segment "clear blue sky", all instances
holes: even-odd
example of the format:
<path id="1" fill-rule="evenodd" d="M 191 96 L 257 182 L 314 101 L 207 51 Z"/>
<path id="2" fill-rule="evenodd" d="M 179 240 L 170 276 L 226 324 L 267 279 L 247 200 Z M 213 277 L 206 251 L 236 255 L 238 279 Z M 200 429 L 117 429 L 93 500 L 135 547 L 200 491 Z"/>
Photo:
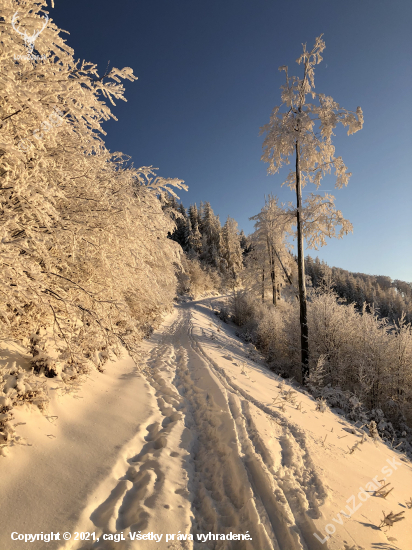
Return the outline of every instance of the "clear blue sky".
<path id="1" fill-rule="evenodd" d="M 181 196 L 185 205 L 207 199 L 223 222 L 230 214 L 248 234 L 254 228 L 248 218 L 262 209 L 265 194 L 274 193 L 284 202 L 295 199 L 291 190 L 279 187 L 287 172 L 272 176 L 266 176 L 266 165 L 260 160 L 262 143 L 259 128 L 267 122 L 274 106 L 280 103 L 280 87 L 284 74 L 278 71 L 279 65 L 288 65 L 292 74 L 299 74 L 300 67 L 295 62 L 304 41 L 311 47 L 316 36 L 323 33 L 326 44 L 323 61 L 317 68 L 315 79 L 316 90 L 331 96 L 347 109 L 363 108 L 365 120 L 364 129 L 349 137 L 343 128 L 338 128 L 334 142 L 337 151 L 353 174 L 347 188 L 335 192 L 337 206 L 354 225 L 354 233 L 341 240 L 330 240 L 326 247 L 309 253 L 343 269 L 412 281 L 412 182 L 410 165 L 412 156 L 411 60 L 412 56 L 412 2 L 408 0 L 233 0 L 126 0 L 117 3 L 104 0 L 57 0 L 50 14 L 58 26 L 70 32 L 66 42 L 75 49 L 75 57 L 96 62 L 102 75 L 108 62 L 117 67 L 131 66 L 140 80 L 126 84 L 127 103 L 119 102 L 113 113 L 120 120 L 106 123 L 108 148 L 130 154 L 136 166 L 151 165 L 159 168 L 159 175 L 184 179 L 190 190 Z M 324 180 L 323 189 L 333 189 L 333 181 Z"/>

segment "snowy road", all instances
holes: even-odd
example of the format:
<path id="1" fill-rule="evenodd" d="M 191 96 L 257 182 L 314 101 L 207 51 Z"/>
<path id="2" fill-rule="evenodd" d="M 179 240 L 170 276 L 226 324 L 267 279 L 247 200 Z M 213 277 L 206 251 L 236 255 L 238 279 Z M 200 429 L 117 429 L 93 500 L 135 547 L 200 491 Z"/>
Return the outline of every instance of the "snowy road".
<path id="1" fill-rule="evenodd" d="M 69 530 L 53 523 L 53 531 L 94 532 L 100 541 L 92 543 L 70 541 L 64 545 L 29 543 L 9 543 L 9 548 L 46 548 L 119 550 L 144 549 L 174 550 L 195 548 L 227 550 L 328 550 L 356 548 L 362 543 L 365 548 L 408 548 L 389 544 L 385 534 L 373 527 L 369 515 L 381 510 L 381 503 L 367 503 L 354 517 L 333 523 L 337 534 L 327 540 L 324 528 L 359 486 L 376 473 L 374 463 L 381 466 L 392 454 L 383 444 L 376 450 L 372 443 L 365 444 L 364 458 L 348 457 L 339 437 L 350 425 L 331 412 L 316 413 L 312 398 L 298 393 L 299 408 L 283 398 L 283 406 L 271 400 L 282 392 L 278 378 L 248 356 L 248 347 L 236 337 L 232 328 L 220 324 L 209 308 L 210 300 L 195 303 L 184 303 L 176 307 L 175 313 L 152 338 L 142 365 L 144 377 L 137 375 L 144 387 L 145 395 L 135 395 L 135 399 L 147 402 L 145 413 L 136 418 L 135 435 L 120 449 L 111 469 L 96 479 L 92 490 L 69 511 L 73 520 Z M 130 532 L 162 534 L 162 541 L 130 541 Z M 246 534 L 251 540 L 203 540 L 209 535 Z M 125 541 L 102 540 L 103 536 L 123 533 Z M 404 464 L 401 473 L 411 480 L 411 466 Z M 327 433 L 331 443 L 322 445 L 323 433 Z M 350 434 L 344 442 L 355 441 L 360 437 Z M 383 546 L 369 546 L 364 543 L 379 544 Z M 369 520 L 362 523 L 362 516 Z"/>
<path id="2" fill-rule="evenodd" d="M 178 318 L 161 334 L 159 345 L 153 348 L 145 370 L 145 375 L 157 400 L 158 413 L 152 416 L 146 427 L 145 443 L 128 460 L 128 467 L 108 498 L 91 513 L 92 523 L 105 532 L 151 532 L 164 534 L 161 543 L 147 541 L 136 543 L 136 548 L 191 548 L 193 543 L 176 541 L 178 533 L 193 534 L 195 548 L 197 535 L 238 533 L 249 534 L 251 541 L 208 541 L 199 543 L 200 548 L 217 548 L 295 550 L 303 548 L 310 550 L 325 548 L 312 534 L 317 531 L 310 518 L 319 516 L 318 506 L 324 500 L 326 492 L 312 464 L 303 431 L 288 425 L 278 414 L 240 389 L 228 375 L 203 350 L 199 340 L 206 338 L 199 322 L 193 321 L 191 305 L 179 307 Z M 251 410 L 267 416 L 266 421 L 280 436 L 275 460 L 258 431 Z M 129 539 L 124 542 L 99 542 L 92 547 L 126 549 L 134 546 Z M 175 534 L 175 541 L 165 544 L 166 533 Z M 92 530 L 91 524 L 83 529 Z M 239 352 L 243 346 L 238 343 Z"/>
<path id="3" fill-rule="evenodd" d="M 281 417 L 239 388 L 227 374 L 204 352 L 200 342 L 201 333 L 191 319 L 191 310 L 187 308 L 180 311 L 179 319 L 163 337 L 163 346 L 153 352 L 156 375 L 150 380 L 159 399 L 162 412 L 165 416 L 182 414 L 191 435 L 185 439 L 189 444 L 185 450 L 190 452 L 187 459 L 188 485 L 193 498 L 194 533 L 250 533 L 253 542 L 212 542 L 201 547 L 218 548 L 307 549 L 314 550 L 323 547 L 312 534 L 316 529 L 304 511 L 308 507 L 314 516 L 318 516 L 318 504 L 325 498 L 325 490 L 314 470 L 306 447 L 304 433 L 290 428 L 285 422 L 280 428 L 278 463 L 273 460 L 272 455 L 256 428 L 251 411 L 251 405 L 268 415 L 267 421 L 272 422 Z M 155 441 L 166 436 L 169 425 L 156 435 Z M 162 409 L 162 400 L 167 402 L 169 409 Z M 170 391 L 169 381 L 176 389 Z M 306 541 L 303 547 L 299 540 Z M 188 526 L 182 532 L 190 531 Z"/>

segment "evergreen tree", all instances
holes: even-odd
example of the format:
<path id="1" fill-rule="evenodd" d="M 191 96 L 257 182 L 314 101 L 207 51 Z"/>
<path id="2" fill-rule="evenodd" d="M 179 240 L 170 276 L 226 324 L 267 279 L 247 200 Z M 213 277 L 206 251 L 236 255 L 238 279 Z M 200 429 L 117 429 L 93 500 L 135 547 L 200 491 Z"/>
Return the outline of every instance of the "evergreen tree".
<path id="1" fill-rule="evenodd" d="M 203 235 L 203 225 L 204 209 L 204 205 L 203 201 L 201 201 L 199 206 L 198 213 L 198 220 L 199 230 L 202 235 Z"/>
<path id="2" fill-rule="evenodd" d="M 166 209 L 171 217 L 175 222 L 175 228 L 173 232 L 169 234 L 169 238 L 178 243 L 182 248 L 186 252 L 189 248 L 189 238 L 188 223 L 189 219 L 187 216 L 186 210 L 182 203 L 177 204 L 175 197 L 170 197 L 167 203 Z"/>
<path id="3" fill-rule="evenodd" d="M 224 261 L 224 268 L 229 277 L 236 282 L 243 267 L 243 262 L 242 251 L 236 221 L 228 216 L 227 220 L 222 230 L 222 240 L 221 255 Z"/>
<path id="4" fill-rule="evenodd" d="M 197 255 L 201 255 L 202 251 L 202 236 L 200 232 L 197 218 L 194 218 L 194 226 L 191 222 L 189 217 L 190 230 L 189 239 L 188 241 L 189 245 L 189 250 L 194 251 Z"/>
<path id="5" fill-rule="evenodd" d="M 251 244 L 242 229 L 239 235 L 240 246 L 241 246 L 243 257 L 245 261 L 247 256 L 251 251 Z"/>
<path id="6" fill-rule="evenodd" d="M 198 210 L 196 204 L 192 205 L 190 205 L 188 211 L 188 216 L 190 220 L 192 228 L 194 228 L 196 224 L 199 226 L 200 219 Z"/>
<path id="7" fill-rule="evenodd" d="M 192 228 L 191 223 L 189 216 L 188 218 L 187 216 L 186 221 L 184 228 L 184 246 L 182 247 L 185 252 L 189 252 L 191 247 L 190 246 L 190 241 L 192 232 Z"/>
<path id="8" fill-rule="evenodd" d="M 247 248 L 248 244 L 247 239 L 244 233 L 243 228 L 239 234 L 239 239 L 240 245 L 242 249 L 243 250 L 245 250 Z"/>
<path id="9" fill-rule="evenodd" d="M 221 268 L 221 227 L 219 217 L 215 215 L 209 202 L 205 202 L 204 207 L 202 204 L 203 210 L 202 227 L 201 231 L 202 235 L 202 254 L 201 259 L 205 262 L 215 267 L 220 270 Z"/>

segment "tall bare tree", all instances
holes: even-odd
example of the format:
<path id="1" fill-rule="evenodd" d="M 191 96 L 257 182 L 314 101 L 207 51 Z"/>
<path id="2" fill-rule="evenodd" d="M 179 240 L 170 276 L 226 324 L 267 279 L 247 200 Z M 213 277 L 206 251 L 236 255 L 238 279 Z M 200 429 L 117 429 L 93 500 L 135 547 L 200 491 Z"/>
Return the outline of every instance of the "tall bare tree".
<path id="1" fill-rule="evenodd" d="M 314 92 L 314 67 L 322 61 L 321 54 L 326 47 L 321 35 L 317 38 L 311 51 L 306 51 L 306 43 L 296 63 L 304 65 L 302 78 L 288 75 L 288 66 L 283 66 L 278 69 L 286 73 L 286 82 L 281 88 L 282 104 L 274 108 L 269 123 L 261 128 L 261 133 L 266 134 L 264 139 L 262 161 L 269 163 L 268 173 L 276 174 L 284 164 L 290 164 L 290 156 L 294 157 L 295 170 L 290 170 L 285 182 L 296 194 L 296 205 L 294 209 L 297 229 L 301 346 L 302 380 L 304 384 L 309 372 L 309 351 L 304 256 L 304 238 L 311 235 L 312 245 L 325 244 L 325 236 L 336 236 L 336 226 L 341 225 L 339 237 L 351 230 L 351 226 L 333 207 L 334 196 L 328 195 L 324 197 L 311 194 L 306 210 L 302 201 L 302 190 L 307 183 L 314 183 L 318 190 L 323 175 L 330 173 L 333 166 L 336 179 L 335 187 L 340 188 L 347 184 L 351 175 L 340 157 L 335 157 L 335 150 L 331 139 L 334 129 L 339 122 L 348 127 L 348 135 L 356 132 L 363 127 L 363 113 L 359 106 L 355 112 L 344 109 L 329 96 Z M 317 104 L 307 102 L 308 95 L 317 100 Z"/>

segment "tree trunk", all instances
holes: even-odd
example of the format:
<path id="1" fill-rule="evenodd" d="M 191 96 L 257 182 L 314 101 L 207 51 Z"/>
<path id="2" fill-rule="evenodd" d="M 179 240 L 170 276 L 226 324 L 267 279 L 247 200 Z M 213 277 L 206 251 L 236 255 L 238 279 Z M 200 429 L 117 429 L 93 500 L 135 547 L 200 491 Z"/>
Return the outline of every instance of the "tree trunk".
<path id="1" fill-rule="evenodd" d="M 262 271 L 262 303 L 264 303 L 265 299 L 265 269 L 263 266 Z"/>
<path id="2" fill-rule="evenodd" d="M 267 238 L 267 244 L 269 260 L 270 268 L 270 272 L 272 284 L 272 300 L 274 305 L 276 306 L 276 302 L 275 281 L 275 271 L 273 249 L 273 245 L 271 245 L 270 240 L 268 235 Z"/>
<path id="3" fill-rule="evenodd" d="M 288 273 L 284 266 L 282 261 L 275 247 L 273 247 L 273 249 L 286 276 L 290 285 L 292 285 L 293 284 L 291 278 Z"/>
<path id="4" fill-rule="evenodd" d="M 299 142 L 297 139 L 296 144 L 296 185 L 297 207 L 297 228 L 298 250 L 298 268 L 299 290 L 300 316 L 301 340 L 301 362 L 302 382 L 304 385 L 309 374 L 309 348 L 308 335 L 307 312 L 307 306 L 304 257 L 304 247 L 302 221 L 302 197 L 301 184 L 300 161 L 300 153 Z"/>
<path id="5" fill-rule="evenodd" d="M 277 305 L 276 281 L 275 268 L 275 257 L 273 251 L 273 247 L 272 245 L 271 258 L 271 273 L 272 289 L 273 305 Z"/>

